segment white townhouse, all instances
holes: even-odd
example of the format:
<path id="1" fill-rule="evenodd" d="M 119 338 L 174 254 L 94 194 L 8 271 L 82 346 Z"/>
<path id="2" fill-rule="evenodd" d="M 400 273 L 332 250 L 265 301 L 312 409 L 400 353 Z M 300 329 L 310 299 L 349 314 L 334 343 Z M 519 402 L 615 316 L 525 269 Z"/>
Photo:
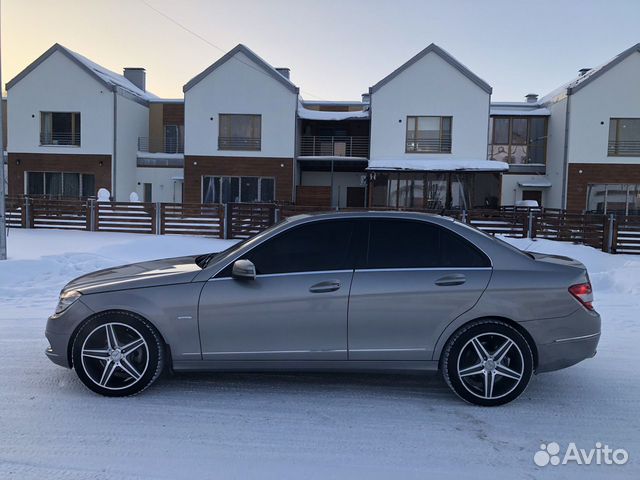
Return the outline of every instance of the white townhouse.
<path id="1" fill-rule="evenodd" d="M 137 190 L 136 173 L 136 153 L 138 149 L 138 138 L 147 135 L 149 122 L 149 100 L 155 97 L 144 90 L 144 69 L 125 69 L 125 76 L 114 73 L 61 45 L 55 44 L 7 84 L 8 104 L 8 186 L 10 195 L 44 195 L 54 197 L 82 197 L 95 196 L 98 188 L 107 188 L 116 200 L 128 200 L 131 193 Z"/>
<path id="2" fill-rule="evenodd" d="M 500 201 L 500 173 L 509 167 L 504 161 L 487 161 L 487 147 L 491 86 L 437 45 L 431 44 L 412 58 L 370 88 L 371 142 L 368 169 L 370 173 L 369 202 L 371 206 L 390 206 L 438 209 L 488 207 L 497 207 Z"/>

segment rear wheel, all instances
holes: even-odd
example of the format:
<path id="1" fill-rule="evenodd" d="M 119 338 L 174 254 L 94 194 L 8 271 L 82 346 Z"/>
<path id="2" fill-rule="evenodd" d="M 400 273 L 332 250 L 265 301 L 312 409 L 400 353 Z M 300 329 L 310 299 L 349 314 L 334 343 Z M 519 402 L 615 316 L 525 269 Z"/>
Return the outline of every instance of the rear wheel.
<path id="1" fill-rule="evenodd" d="M 154 382 L 162 370 L 164 355 L 164 345 L 155 328 L 143 319 L 127 312 L 109 312 L 95 316 L 86 322 L 81 328 L 75 338 L 72 350 L 73 365 L 80 380 L 93 391 L 106 396 L 127 396 L 141 392 Z"/>
<path id="2" fill-rule="evenodd" d="M 445 381 L 459 397 L 471 403 L 483 406 L 495 406 L 507 403 L 518 397 L 526 388 L 533 372 L 533 354 L 525 337 L 518 331 L 507 323 L 496 320 L 483 320 L 469 324 L 454 334 L 445 347 L 442 360 L 442 368 Z"/>

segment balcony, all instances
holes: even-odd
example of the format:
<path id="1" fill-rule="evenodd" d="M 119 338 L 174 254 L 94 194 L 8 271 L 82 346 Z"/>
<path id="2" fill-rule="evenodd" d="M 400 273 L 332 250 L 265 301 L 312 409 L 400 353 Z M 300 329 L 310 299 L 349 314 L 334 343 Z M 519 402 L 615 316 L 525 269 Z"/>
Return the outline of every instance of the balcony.
<path id="1" fill-rule="evenodd" d="M 625 156 L 640 157 L 640 141 L 608 141 L 608 156 Z"/>
<path id="2" fill-rule="evenodd" d="M 218 150 L 245 151 L 261 151 L 261 137 L 226 137 L 218 136 Z"/>
<path id="3" fill-rule="evenodd" d="M 301 136 L 300 141 L 299 156 L 304 157 L 338 157 L 369 158 L 369 136 Z"/>
<path id="4" fill-rule="evenodd" d="M 40 137 L 40 146 L 69 146 L 80 147 L 80 132 L 41 132 Z"/>
<path id="5" fill-rule="evenodd" d="M 406 153 L 451 153 L 452 143 L 452 139 L 450 135 L 443 135 L 438 138 L 406 138 Z"/>
<path id="6" fill-rule="evenodd" d="M 138 137 L 138 151 L 143 152 L 155 153 L 178 154 L 184 153 L 184 144 L 182 139 L 154 137 Z"/>

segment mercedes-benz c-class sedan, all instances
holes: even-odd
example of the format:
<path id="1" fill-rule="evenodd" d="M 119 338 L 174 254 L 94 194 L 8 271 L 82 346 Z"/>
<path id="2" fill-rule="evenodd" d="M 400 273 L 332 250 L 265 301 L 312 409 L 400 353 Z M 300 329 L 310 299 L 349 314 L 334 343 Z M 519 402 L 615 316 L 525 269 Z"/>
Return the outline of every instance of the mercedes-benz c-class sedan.
<path id="1" fill-rule="evenodd" d="M 368 212 L 301 215 L 287 220 L 220 253 L 143 262 L 99 271 L 73 280 L 62 290 L 55 314 L 47 321 L 48 356 L 54 363 L 73 369 L 89 389 L 109 397 L 136 394 L 152 384 L 164 369 L 176 371 L 421 371 L 440 370 L 450 388 L 465 401 L 484 406 L 501 405 L 520 396 L 534 374 L 563 368 L 594 356 L 600 335 L 600 316 L 593 310 L 591 284 L 584 265 L 570 258 L 524 252 L 451 218 L 417 213 Z"/>

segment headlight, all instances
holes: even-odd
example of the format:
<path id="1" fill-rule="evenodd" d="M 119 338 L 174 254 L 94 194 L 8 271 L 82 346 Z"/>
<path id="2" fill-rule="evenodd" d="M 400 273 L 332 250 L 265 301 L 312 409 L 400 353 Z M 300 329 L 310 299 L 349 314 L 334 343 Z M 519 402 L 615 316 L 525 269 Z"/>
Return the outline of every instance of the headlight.
<path id="1" fill-rule="evenodd" d="M 74 290 L 69 290 L 71 291 L 62 292 L 60 296 L 58 304 L 55 310 L 56 315 L 61 313 L 71 306 L 81 295 L 81 293 Z"/>

